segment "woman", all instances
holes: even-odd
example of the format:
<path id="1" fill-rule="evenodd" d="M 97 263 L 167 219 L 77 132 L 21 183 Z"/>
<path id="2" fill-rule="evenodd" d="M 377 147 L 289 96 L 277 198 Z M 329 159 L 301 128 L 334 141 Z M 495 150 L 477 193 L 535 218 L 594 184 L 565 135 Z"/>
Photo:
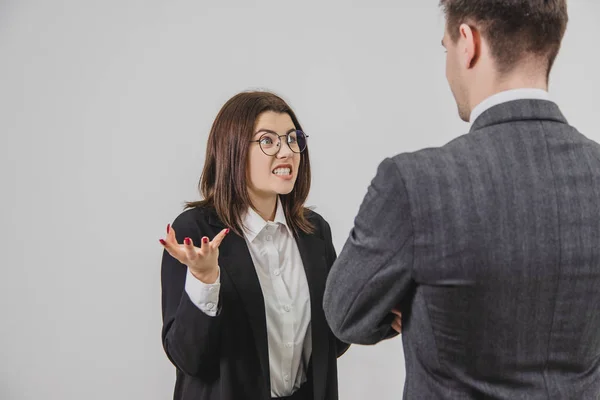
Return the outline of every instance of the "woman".
<path id="1" fill-rule="evenodd" d="M 169 358 L 178 369 L 174 398 L 178 400 L 266 400 L 274 398 L 301 400 L 329 400 L 338 398 L 336 359 L 350 346 L 337 340 L 327 325 L 322 308 L 322 300 L 327 274 L 336 257 L 329 225 L 320 215 L 303 207 L 310 185 L 311 171 L 305 135 L 293 111 L 282 99 L 268 92 L 249 92 L 236 95 L 225 104 L 214 121 L 208 140 L 206 158 L 200 186 L 204 200 L 193 203 L 167 229 L 166 240 L 160 240 L 165 249 L 162 264 L 163 316 L 163 345 Z"/>

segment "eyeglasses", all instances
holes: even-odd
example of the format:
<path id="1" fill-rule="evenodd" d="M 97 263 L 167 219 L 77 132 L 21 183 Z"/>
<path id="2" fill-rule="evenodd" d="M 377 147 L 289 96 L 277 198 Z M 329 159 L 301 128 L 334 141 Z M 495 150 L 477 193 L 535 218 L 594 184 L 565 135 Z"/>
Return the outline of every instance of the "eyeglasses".
<path id="1" fill-rule="evenodd" d="M 252 143 L 259 143 L 259 145 L 264 154 L 268 156 L 273 156 L 277 155 L 281 147 L 281 137 L 286 137 L 286 142 L 290 149 L 295 153 L 302 153 L 306 148 L 308 135 L 299 130 L 293 130 L 284 135 L 279 135 L 273 131 L 268 131 L 257 140 L 249 141 Z"/>

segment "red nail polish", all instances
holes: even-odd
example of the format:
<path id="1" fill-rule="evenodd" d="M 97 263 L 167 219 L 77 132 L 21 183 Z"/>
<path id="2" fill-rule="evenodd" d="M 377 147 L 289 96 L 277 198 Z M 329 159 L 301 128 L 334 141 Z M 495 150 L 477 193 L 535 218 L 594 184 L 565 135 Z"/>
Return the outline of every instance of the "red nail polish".
<path id="1" fill-rule="evenodd" d="M 203 243 L 208 243 L 208 238 L 204 237 L 202 240 L 203 240 Z"/>
<path id="2" fill-rule="evenodd" d="M 171 232 L 170 231 L 170 224 L 168 224 L 167 227 L 167 233 Z"/>
<path id="3" fill-rule="evenodd" d="M 227 227 L 225 234 L 228 234 L 230 231 L 229 227 L 228 229 Z"/>
<path id="4" fill-rule="evenodd" d="M 184 241 L 186 245 L 190 245 L 191 243 L 191 241 L 189 237 L 186 237 L 184 240 Z"/>
<path id="5" fill-rule="evenodd" d="M 166 242 L 162 239 L 159 240 L 160 242 L 163 246 L 166 245 Z"/>

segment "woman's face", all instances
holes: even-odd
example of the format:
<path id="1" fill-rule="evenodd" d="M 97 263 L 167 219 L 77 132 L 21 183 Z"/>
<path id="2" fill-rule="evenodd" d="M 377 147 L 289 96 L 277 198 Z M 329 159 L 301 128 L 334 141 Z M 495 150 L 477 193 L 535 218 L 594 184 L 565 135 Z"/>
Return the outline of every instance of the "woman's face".
<path id="1" fill-rule="evenodd" d="M 292 151 L 287 143 L 286 134 L 296 129 L 290 116 L 286 113 L 279 113 L 268 111 L 259 115 L 255 124 L 253 140 L 263 139 L 263 148 L 267 149 L 270 145 L 275 152 L 277 143 L 272 140 L 276 135 L 281 136 L 279 150 L 275 156 L 266 155 L 261 148 L 260 144 L 255 142 L 250 144 L 248 160 L 248 187 L 251 197 L 262 199 L 288 194 L 293 190 L 298 173 L 301 155 Z M 262 135 L 269 134 L 267 137 Z"/>

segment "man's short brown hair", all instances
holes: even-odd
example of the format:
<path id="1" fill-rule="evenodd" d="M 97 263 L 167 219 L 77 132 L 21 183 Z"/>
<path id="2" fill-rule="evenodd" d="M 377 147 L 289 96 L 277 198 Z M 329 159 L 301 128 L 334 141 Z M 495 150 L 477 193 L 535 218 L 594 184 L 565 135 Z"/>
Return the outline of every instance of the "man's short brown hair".
<path id="1" fill-rule="evenodd" d="M 489 44 L 492 55 L 496 62 L 499 73 L 503 74 L 511 72 L 518 63 L 529 56 L 546 59 L 548 75 L 556 58 L 567 26 L 568 18 L 566 0 L 441 0 L 440 4 L 446 14 L 447 28 L 450 38 L 454 41 L 458 40 L 460 24 L 467 23 L 476 28 Z"/>

